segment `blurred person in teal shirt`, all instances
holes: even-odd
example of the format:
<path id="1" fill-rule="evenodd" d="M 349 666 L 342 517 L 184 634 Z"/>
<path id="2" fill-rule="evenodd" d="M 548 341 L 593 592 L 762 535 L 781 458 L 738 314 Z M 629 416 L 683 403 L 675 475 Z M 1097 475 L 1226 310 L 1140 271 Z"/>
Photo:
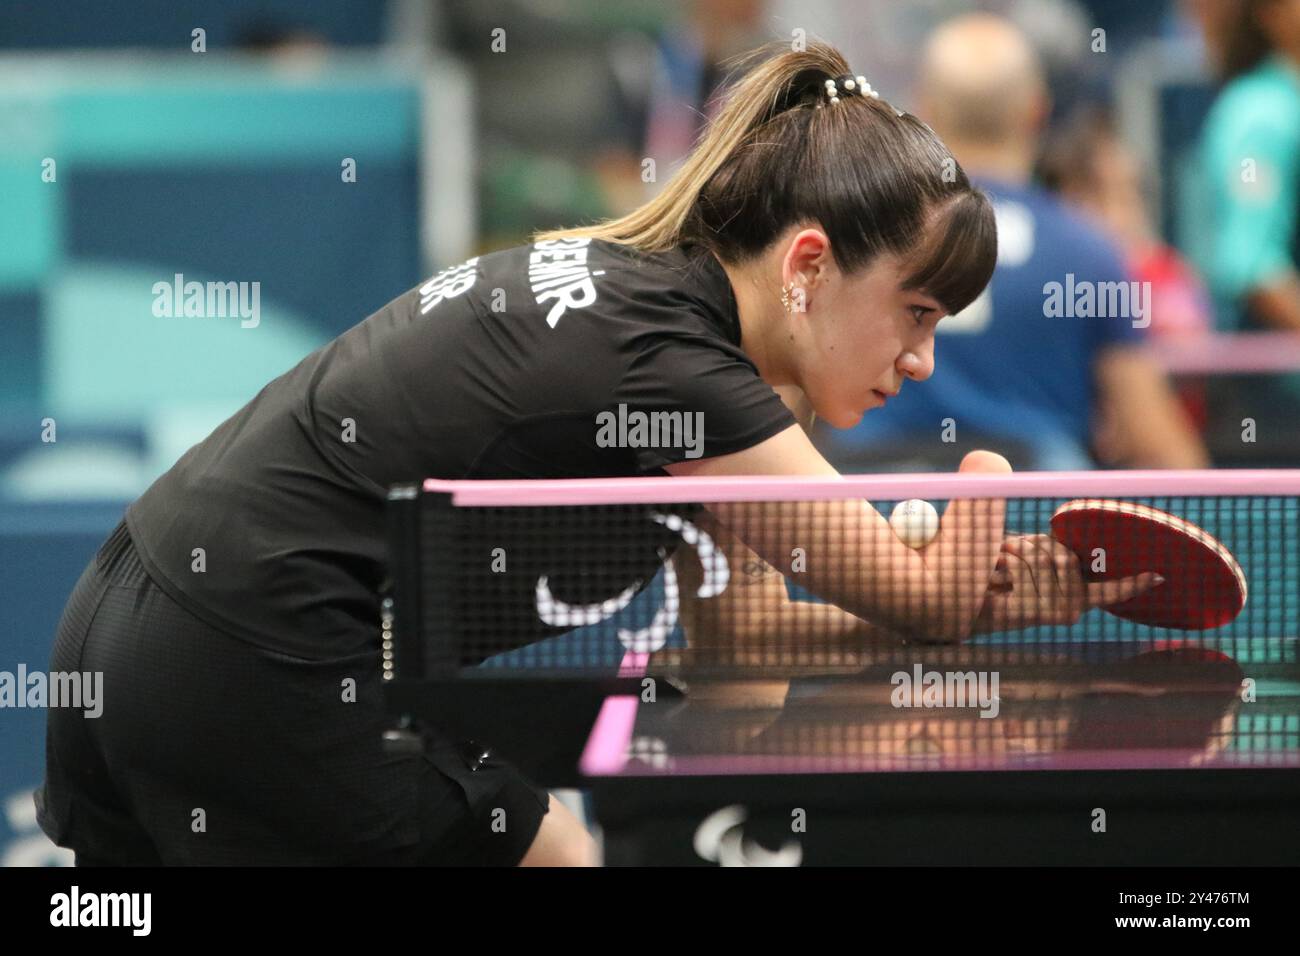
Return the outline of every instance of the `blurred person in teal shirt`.
<path id="1" fill-rule="evenodd" d="M 1300 0 L 1188 0 L 1188 6 L 1200 23 L 1213 64 L 1225 84 L 1207 117 L 1200 147 L 1195 207 L 1201 216 L 1193 221 L 1186 244 L 1208 281 L 1215 303 L 1218 326 L 1224 330 L 1300 330 L 1300 234 L 1297 229 L 1297 214 L 1300 209 Z"/>

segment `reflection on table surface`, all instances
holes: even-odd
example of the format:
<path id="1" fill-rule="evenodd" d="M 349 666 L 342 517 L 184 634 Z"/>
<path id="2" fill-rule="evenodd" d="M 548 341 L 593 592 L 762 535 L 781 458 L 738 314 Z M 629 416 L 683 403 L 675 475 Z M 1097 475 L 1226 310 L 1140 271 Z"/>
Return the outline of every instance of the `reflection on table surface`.
<path id="1" fill-rule="evenodd" d="M 922 648 L 909 665 L 897 659 L 846 675 L 740 680 L 692 679 L 688 667 L 673 682 L 681 692 L 639 704 L 629 744 L 625 773 L 862 772 L 901 770 L 1102 769 L 1233 766 L 1300 766 L 1300 670 L 1293 663 L 1252 668 L 1248 674 L 1235 659 L 1212 649 L 1184 644 L 1099 659 L 1065 655 L 1054 661 L 1015 662 L 997 648 L 963 654 L 960 662 L 931 663 Z"/>

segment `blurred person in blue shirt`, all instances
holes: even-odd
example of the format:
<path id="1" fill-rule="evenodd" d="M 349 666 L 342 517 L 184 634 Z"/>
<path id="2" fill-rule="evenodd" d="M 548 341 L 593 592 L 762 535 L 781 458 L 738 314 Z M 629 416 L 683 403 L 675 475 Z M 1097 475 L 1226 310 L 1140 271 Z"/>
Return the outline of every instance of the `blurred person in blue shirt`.
<path id="1" fill-rule="evenodd" d="M 1163 374 L 1139 349 L 1151 313 L 1148 288 L 1131 282 L 1118 251 L 1097 229 L 1030 182 L 1040 134 L 1051 108 L 1041 67 L 1027 39 L 1007 20 L 981 12 L 956 18 L 936 29 L 925 46 L 916 113 L 932 125 L 970 175 L 994 199 L 999 243 L 998 265 L 988 289 L 967 309 L 938 323 L 934 377 L 907 384 L 900 395 L 849 432 L 820 436 L 828 456 L 841 467 L 940 467 L 979 442 L 1002 448 L 1018 469 L 1067 470 L 1093 467 L 1093 449 L 1107 462 L 1142 467 L 1203 467 L 1208 463 L 1204 448 Z"/>

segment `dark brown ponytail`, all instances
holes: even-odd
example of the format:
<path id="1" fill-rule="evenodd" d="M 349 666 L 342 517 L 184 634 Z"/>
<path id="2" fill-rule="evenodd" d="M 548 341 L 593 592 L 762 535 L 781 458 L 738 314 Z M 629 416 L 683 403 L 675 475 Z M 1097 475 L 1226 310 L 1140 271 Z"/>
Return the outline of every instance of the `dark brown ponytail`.
<path id="1" fill-rule="evenodd" d="M 824 81 L 852 73 L 840 52 L 825 43 L 810 42 L 805 50 L 758 51 L 761 62 L 731 88 L 726 101 L 681 169 L 656 197 L 624 217 L 586 227 L 542 233 L 538 239 L 583 236 L 624 243 L 652 253 L 685 244 L 704 245 L 725 262 L 737 263 L 762 253 L 786 228 L 801 223 L 817 223 L 827 232 L 837 264 L 846 272 L 857 271 L 883 252 L 902 256 L 908 269 L 905 285 L 925 290 L 952 313 L 966 307 L 986 285 L 996 260 L 996 233 L 991 207 L 929 127 L 910 114 L 900 114 L 883 99 L 842 93 L 837 104 L 828 103 Z"/>

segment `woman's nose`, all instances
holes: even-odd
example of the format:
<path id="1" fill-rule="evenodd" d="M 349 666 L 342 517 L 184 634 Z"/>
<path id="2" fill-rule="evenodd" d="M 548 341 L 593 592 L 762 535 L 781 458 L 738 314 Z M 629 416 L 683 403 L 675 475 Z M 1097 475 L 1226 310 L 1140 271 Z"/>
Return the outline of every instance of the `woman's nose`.
<path id="1" fill-rule="evenodd" d="M 932 375 L 934 369 L 933 348 L 929 346 L 924 348 L 904 351 L 899 359 L 898 368 L 901 374 L 912 381 L 924 381 Z"/>

